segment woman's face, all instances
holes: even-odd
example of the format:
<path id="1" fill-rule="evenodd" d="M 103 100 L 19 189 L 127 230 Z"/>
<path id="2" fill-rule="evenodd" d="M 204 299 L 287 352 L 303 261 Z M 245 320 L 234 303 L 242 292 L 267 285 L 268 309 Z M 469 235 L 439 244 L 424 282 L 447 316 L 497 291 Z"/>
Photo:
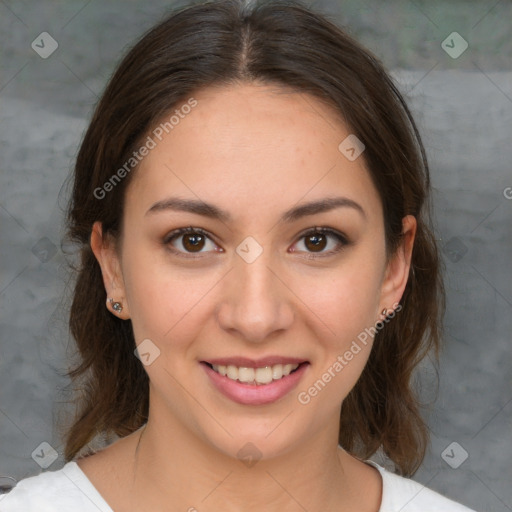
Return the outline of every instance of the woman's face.
<path id="1" fill-rule="evenodd" d="M 405 251 L 400 251 L 390 262 L 386 261 L 383 214 L 379 196 L 370 178 L 362 156 L 354 159 L 350 147 L 349 130 L 336 118 L 331 110 L 313 97 L 266 86 L 240 85 L 203 90 L 193 96 L 198 103 L 181 115 L 171 130 L 151 132 L 155 145 L 142 160 L 126 195 L 119 259 L 112 245 L 94 249 L 101 263 L 108 296 L 123 302 L 122 318 L 131 319 L 134 332 L 151 385 L 150 420 L 178 435 L 192 436 L 229 455 L 240 456 L 251 442 L 264 457 L 276 455 L 323 435 L 337 433 L 341 403 L 359 378 L 370 352 L 373 339 L 366 330 L 382 318 L 381 309 L 395 306 L 404 291 L 415 221 L 406 217 Z M 93 244 L 100 239 L 98 224 L 94 225 Z M 196 234 L 175 232 L 190 227 Z"/>

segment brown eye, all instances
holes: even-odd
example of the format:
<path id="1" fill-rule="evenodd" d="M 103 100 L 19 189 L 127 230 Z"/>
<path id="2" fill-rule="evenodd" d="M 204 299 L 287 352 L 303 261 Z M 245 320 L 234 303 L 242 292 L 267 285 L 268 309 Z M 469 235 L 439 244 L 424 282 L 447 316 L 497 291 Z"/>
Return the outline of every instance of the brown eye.
<path id="1" fill-rule="evenodd" d="M 176 254 L 184 256 L 193 254 L 202 255 L 209 252 L 223 252 L 202 229 L 189 227 L 190 228 L 181 228 L 170 233 L 163 240 L 164 245 L 169 246 L 172 251 Z"/>
<path id="2" fill-rule="evenodd" d="M 343 235 L 331 229 L 327 228 L 318 227 L 303 234 L 297 244 L 299 247 L 292 248 L 292 252 L 302 252 L 306 253 L 309 259 L 326 256 L 326 257 L 334 255 L 350 244 L 349 240 Z M 300 247 L 303 244 L 304 248 Z"/>
<path id="3" fill-rule="evenodd" d="M 194 234 L 186 234 L 182 236 L 182 244 L 184 248 L 188 251 L 193 252 L 200 251 L 204 247 L 205 243 L 205 239 L 204 235 L 200 234 L 192 233 Z"/>
<path id="4" fill-rule="evenodd" d="M 315 233 L 305 237 L 305 246 L 310 250 L 314 252 L 322 251 L 326 247 L 327 243 L 327 238 L 325 234 L 321 233 Z"/>

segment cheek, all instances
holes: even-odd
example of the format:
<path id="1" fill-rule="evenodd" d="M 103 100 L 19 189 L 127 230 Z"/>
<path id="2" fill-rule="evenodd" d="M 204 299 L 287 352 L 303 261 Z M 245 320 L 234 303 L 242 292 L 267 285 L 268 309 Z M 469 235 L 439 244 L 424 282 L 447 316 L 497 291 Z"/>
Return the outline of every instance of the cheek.
<path id="1" fill-rule="evenodd" d="M 170 263 L 166 262 L 165 257 L 155 258 L 150 251 L 133 247 L 126 247 L 126 256 L 123 261 L 123 270 L 126 294 L 136 341 L 149 338 L 162 347 L 172 342 L 173 349 L 179 348 L 181 339 L 183 344 L 194 335 L 194 329 L 200 330 L 200 323 L 193 320 L 203 309 L 207 302 L 207 297 L 223 274 L 216 271 L 172 268 Z"/>
<path id="2" fill-rule="evenodd" d="M 357 382 L 366 364 L 373 345 L 372 328 L 376 323 L 375 312 L 378 305 L 378 273 L 375 266 L 362 267 L 360 264 L 357 269 L 348 267 L 320 283 L 316 291 L 308 297 L 308 306 L 315 314 L 308 313 L 312 323 L 309 328 L 314 330 L 317 343 L 316 360 L 311 376 L 299 391 L 297 398 L 301 405 L 311 404 L 319 418 L 327 415 L 338 414 L 341 404 Z"/>
<path id="3" fill-rule="evenodd" d="M 327 333 L 327 341 L 337 349 L 342 349 L 347 342 L 356 337 L 358 333 L 377 322 L 376 313 L 379 306 L 380 284 L 381 275 L 379 262 L 373 257 L 359 257 L 355 256 L 342 263 L 338 267 L 326 272 L 318 272 L 314 275 L 306 275 L 296 276 L 296 283 L 293 288 L 309 310 L 307 316 Z"/>

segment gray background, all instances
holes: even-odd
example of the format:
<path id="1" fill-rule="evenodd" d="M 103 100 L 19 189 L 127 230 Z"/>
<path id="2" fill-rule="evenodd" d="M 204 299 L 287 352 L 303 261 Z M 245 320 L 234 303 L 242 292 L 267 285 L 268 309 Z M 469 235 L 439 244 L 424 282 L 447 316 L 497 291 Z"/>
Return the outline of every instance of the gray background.
<path id="1" fill-rule="evenodd" d="M 385 2 L 332 0 L 311 4 L 325 10 L 381 59 L 400 84 L 419 125 L 430 161 L 435 192 L 436 221 L 446 267 L 448 300 L 438 399 L 425 413 L 432 431 L 432 445 L 415 479 L 479 511 L 512 511 L 512 433 L 511 344 L 512 291 L 510 265 L 512 250 L 511 224 L 512 200 L 505 197 L 512 186 L 512 43 L 511 32 L 512 6 L 510 1 Z M 71 248 L 61 245 L 62 212 L 69 194 L 66 181 L 92 109 L 122 53 L 144 31 L 162 18 L 172 3 L 110 0 L 74 1 L 0 1 L 0 220 L 1 224 L 0 311 L 0 475 L 19 479 L 42 471 L 30 454 L 46 440 L 60 455 L 48 470 L 62 468 L 62 441 L 56 424 L 73 410 L 63 402 L 70 397 L 69 382 L 61 375 L 74 351 L 66 326 L 70 287 L 67 265 Z M 45 30 L 60 44 L 50 58 L 42 59 L 30 45 Z M 451 58 L 440 45 L 455 30 L 470 44 L 459 58 Z M 432 399 L 435 373 L 428 363 L 420 367 L 425 399 Z M 453 441 L 446 457 L 441 453 Z"/>

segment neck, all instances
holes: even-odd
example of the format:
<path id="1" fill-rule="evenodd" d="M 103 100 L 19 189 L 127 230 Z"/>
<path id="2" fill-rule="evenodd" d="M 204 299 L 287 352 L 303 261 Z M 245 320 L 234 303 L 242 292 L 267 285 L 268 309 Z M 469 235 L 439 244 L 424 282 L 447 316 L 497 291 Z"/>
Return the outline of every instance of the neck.
<path id="1" fill-rule="evenodd" d="M 150 420 L 137 434 L 131 489 L 134 508 L 148 511 L 169 509 L 163 505 L 173 503 L 173 510 L 195 511 L 222 510 L 227 512 L 242 511 L 246 512 L 259 511 L 335 510 L 341 512 L 361 507 L 360 483 L 355 476 L 361 477 L 359 462 L 338 447 L 336 428 L 326 428 L 301 444 L 271 458 L 263 458 L 255 445 L 245 443 L 238 458 L 225 454 L 181 426 L 150 414 Z"/>

